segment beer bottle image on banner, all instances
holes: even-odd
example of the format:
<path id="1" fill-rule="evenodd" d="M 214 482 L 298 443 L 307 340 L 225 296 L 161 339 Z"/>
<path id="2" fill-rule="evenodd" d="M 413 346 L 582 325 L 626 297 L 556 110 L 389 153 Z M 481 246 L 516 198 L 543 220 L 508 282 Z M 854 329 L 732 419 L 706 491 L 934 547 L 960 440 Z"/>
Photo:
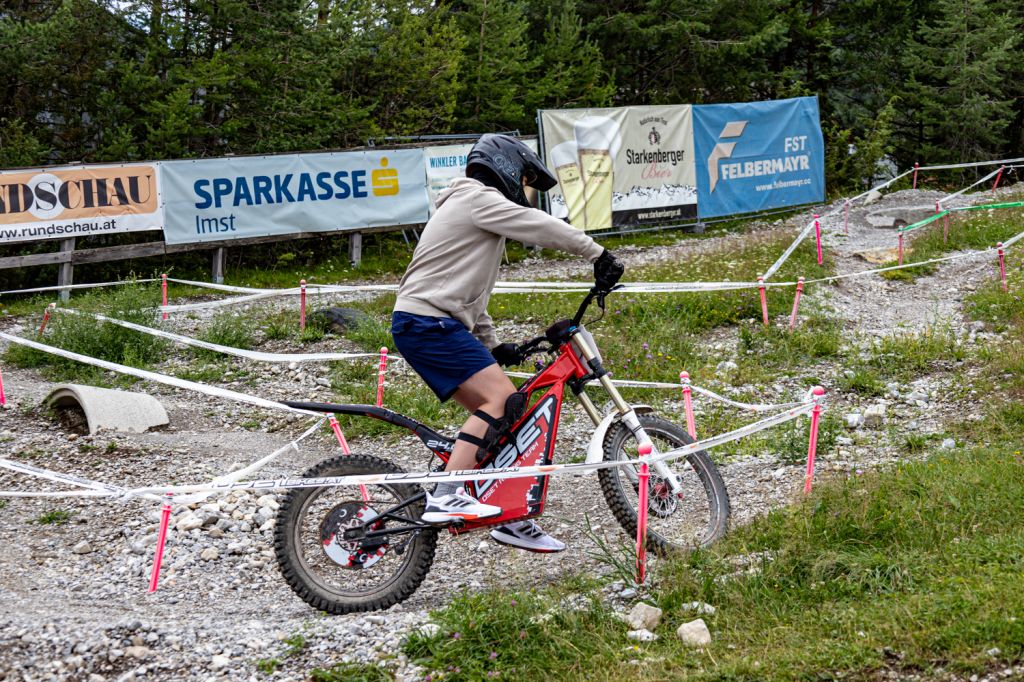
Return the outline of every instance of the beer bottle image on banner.
<path id="1" fill-rule="evenodd" d="M 583 179 L 585 210 L 585 230 L 607 229 L 612 227 L 612 200 L 614 159 L 622 142 L 618 124 L 611 118 L 599 116 L 587 116 L 574 123 L 575 142 L 578 148 L 579 161 Z"/>
<path id="2" fill-rule="evenodd" d="M 550 156 L 568 212 L 568 220 L 570 224 L 581 229 L 586 229 L 583 213 L 584 207 L 583 182 L 577 157 L 577 144 L 572 141 L 566 141 L 555 146 L 551 149 Z"/>

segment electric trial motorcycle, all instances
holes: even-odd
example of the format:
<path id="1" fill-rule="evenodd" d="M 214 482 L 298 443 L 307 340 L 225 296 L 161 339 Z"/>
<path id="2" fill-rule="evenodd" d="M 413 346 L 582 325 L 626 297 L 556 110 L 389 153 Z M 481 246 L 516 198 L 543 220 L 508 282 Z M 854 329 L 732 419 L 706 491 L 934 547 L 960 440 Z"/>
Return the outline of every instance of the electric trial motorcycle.
<path id="1" fill-rule="evenodd" d="M 541 476 L 485 479 L 465 483 L 468 492 L 480 501 L 503 509 L 499 517 L 435 527 L 420 520 L 426 496 L 421 485 L 397 482 L 358 486 L 331 486 L 291 489 L 279 507 L 275 535 L 275 553 L 284 579 L 299 596 L 315 608 L 334 614 L 384 609 L 409 597 L 424 579 L 433 562 L 439 530 L 447 529 L 453 536 L 542 515 L 549 477 Z M 604 368 L 592 337 L 580 323 L 587 308 L 595 299 L 603 313 L 606 292 L 594 289 L 585 297 L 573 319 L 554 323 L 545 334 L 519 346 L 524 356 L 547 352 L 548 363 L 537 363 L 538 372 L 518 389 L 526 398 L 526 412 L 497 439 L 477 465 L 478 470 L 551 464 L 566 386 L 596 426 L 587 451 L 586 463 L 636 459 L 638 444 L 651 441 L 654 455 L 693 442 L 685 430 L 652 414 L 649 407 L 627 405 Z M 661 554 L 710 544 L 726 532 L 730 508 L 725 484 L 707 452 L 699 451 L 681 458 L 652 464 L 649 481 L 648 550 Z M 329 413 L 372 417 L 410 430 L 440 462 L 439 472 L 450 457 L 453 440 L 406 416 L 377 406 L 290 402 L 293 407 Z M 637 534 L 638 466 L 630 464 L 600 468 L 597 473 L 604 496 L 617 520 L 632 538 Z M 325 460 L 302 474 L 305 478 L 405 472 L 392 462 L 370 455 L 350 454 Z M 596 380 L 610 397 L 614 408 L 605 417 L 585 391 L 585 386 Z"/>

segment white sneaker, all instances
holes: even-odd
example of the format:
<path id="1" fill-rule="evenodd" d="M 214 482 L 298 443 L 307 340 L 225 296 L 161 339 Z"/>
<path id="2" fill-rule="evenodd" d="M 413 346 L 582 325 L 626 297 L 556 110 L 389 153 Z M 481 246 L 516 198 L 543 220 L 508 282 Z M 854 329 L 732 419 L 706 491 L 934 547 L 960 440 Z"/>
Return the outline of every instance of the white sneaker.
<path id="1" fill-rule="evenodd" d="M 493 529 L 490 533 L 491 538 L 499 543 L 534 552 L 543 553 L 551 553 L 560 552 L 567 548 L 565 544 L 545 532 L 532 519 L 503 525 Z"/>
<path id="2" fill-rule="evenodd" d="M 427 493 L 425 510 L 421 517 L 422 521 L 432 524 L 442 524 L 460 520 L 472 521 L 493 518 L 502 514 L 502 508 L 491 505 L 483 504 L 467 493 L 463 487 L 453 493 L 435 497 Z"/>

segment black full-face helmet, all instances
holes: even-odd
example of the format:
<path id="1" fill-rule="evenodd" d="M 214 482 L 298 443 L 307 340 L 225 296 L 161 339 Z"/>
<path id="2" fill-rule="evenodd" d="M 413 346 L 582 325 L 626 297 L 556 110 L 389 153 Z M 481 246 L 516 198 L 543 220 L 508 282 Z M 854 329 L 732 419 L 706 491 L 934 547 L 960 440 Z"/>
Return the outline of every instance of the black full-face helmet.
<path id="1" fill-rule="evenodd" d="M 495 182 L 495 186 L 510 200 L 525 207 L 530 206 L 522 185 L 522 178 L 525 177 L 527 185 L 541 191 L 548 191 L 557 184 L 557 179 L 544 165 L 538 155 L 522 142 L 512 137 L 501 134 L 486 134 L 481 137 L 473 147 L 467 157 L 467 177 L 474 177 L 483 169 Z"/>

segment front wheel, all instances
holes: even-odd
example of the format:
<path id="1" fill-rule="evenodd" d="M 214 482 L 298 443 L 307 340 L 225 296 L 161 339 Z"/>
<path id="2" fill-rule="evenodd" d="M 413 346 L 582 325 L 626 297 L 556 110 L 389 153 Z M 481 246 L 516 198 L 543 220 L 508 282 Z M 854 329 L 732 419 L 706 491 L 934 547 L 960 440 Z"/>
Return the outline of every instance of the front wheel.
<path id="1" fill-rule="evenodd" d="M 730 506 L 725 484 L 713 462 L 704 450 L 665 462 L 680 480 L 683 489 L 675 494 L 652 466 L 648 483 L 648 523 L 647 542 L 648 550 L 663 555 L 669 552 L 707 546 L 721 537 L 727 530 Z M 621 465 L 598 471 L 603 493 L 615 517 L 627 532 L 635 537 L 637 529 L 637 513 L 639 498 L 638 465 Z M 676 425 L 655 415 L 638 415 L 641 425 L 654 444 L 654 455 L 694 442 L 687 432 Z M 617 422 L 607 432 L 603 445 L 605 462 L 637 459 L 637 440 L 624 423 Z"/>
<path id="2" fill-rule="evenodd" d="M 275 534 L 275 552 L 282 575 L 298 596 L 315 608 L 334 614 L 340 614 L 384 609 L 409 597 L 424 579 L 433 561 L 437 539 L 437 529 L 418 525 L 424 503 L 422 489 L 417 485 L 389 483 L 365 486 L 367 500 L 358 486 L 341 486 L 293 489 L 287 493 L 279 509 Z M 304 478 L 311 478 L 378 473 L 403 473 L 401 469 L 386 460 L 366 455 L 347 455 L 326 460 L 303 474 Z M 360 537 L 370 531 L 375 535 Z"/>

